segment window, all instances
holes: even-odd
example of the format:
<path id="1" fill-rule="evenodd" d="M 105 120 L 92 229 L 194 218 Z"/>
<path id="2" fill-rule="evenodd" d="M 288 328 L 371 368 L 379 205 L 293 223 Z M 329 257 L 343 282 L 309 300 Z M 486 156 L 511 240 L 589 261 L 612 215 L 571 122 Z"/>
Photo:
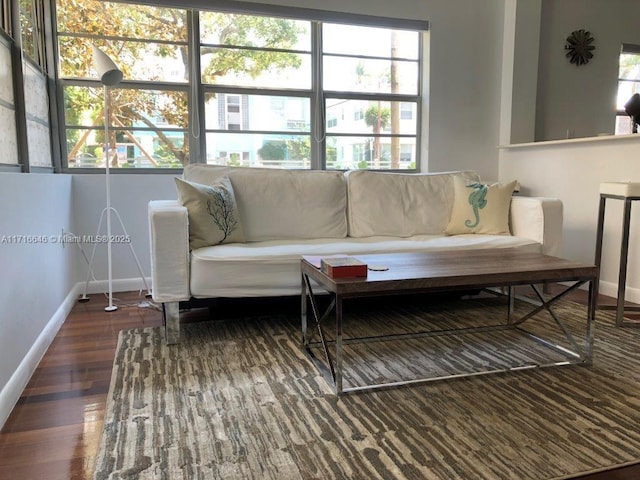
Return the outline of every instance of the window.
<path id="1" fill-rule="evenodd" d="M 400 112 L 404 109 L 417 110 L 420 100 L 420 32 L 328 23 L 322 25 L 323 52 L 322 59 L 324 77 L 323 82 L 327 120 L 326 149 L 339 147 L 338 152 L 352 152 L 330 159 L 325 149 L 326 168 L 346 169 L 357 168 L 380 169 L 401 169 L 400 143 L 416 144 L 419 125 L 415 118 L 404 119 Z M 338 125 L 330 123 L 334 116 L 353 118 L 353 122 L 343 122 Z M 365 156 L 362 152 L 362 145 L 370 146 Z M 414 165 L 417 159 L 411 158 Z"/>
<path id="2" fill-rule="evenodd" d="M 1 21 L 0 27 L 8 36 L 12 36 L 11 16 L 11 12 L 12 0 L 1 0 L 0 7 L 0 23 Z"/>
<path id="3" fill-rule="evenodd" d="M 104 157 L 105 147 L 109 141 L 109 152 L 118 152 L 109 165 L 115 168 L 162 167 L 181 167 L 189 161 L 188 107 L 187 14 L 185 10 L 84 0 L 80 9 L 76 0 L 57 0 L 57 38 L 59 49 L 58 67 L 61 79 L 59 83 L 64 100 L 64 116 L 61 122 L 64 126 L 67 167 L 104 167 L 106 161 Z M 104 123 L 105 91 L 93 69 L 92 52 L 93 44 L 103 50 L 123 72 L 124 80 L 119 85 L 109 88 L 109 139 L 104 139 Z M 87 163 L 87 158 L 95 160 Z"/>
<path id="4" fill-rule="evenodd" d="M 619 61 L 619 72 L 615 134 L 626 134 L 632 132 L 632 127 L 631 120 L 625 111 L 624 106 L 634 93 L 640 93 L 640 45 L 635 45 L 623 44 Z"/>
<path id="5" fill-rule="evenodd" d="M 259 14 L 190 10 L 94 0 L 81 0 L 82 10 L 77 0 L 57 0 L 57 33 L 60 85 L 65 104 L 60 121 L 64 128 L 67 167 L 104 167 L 103 151 L 106 141 L 119 155 L 109 164 L 114 167 L 181 167 L 192 161 L 212 164 L 292 168 L 340 169 L 355 168 L 392 169 L 415 168 L 420 116 L 421 31 L 343 24 L 268 16 L 265 6 Z M 104 91 L 92 67 L 91 45 L 101 47 L 125 73 L 122 83 L 109 89 L 110 109 L 110 139 L 104 139 Z"/>
<path id="6" fill-rule="evenodd" d="M 10 171 L 30 172 L 36 169 L 49 172 L 53 170 L 50 127 L 49 122 L 49 98 L 44 26 L 45 4 L 44 0 L 2 0 L 1 9 L 1 28 L 5 34 L 0 35 L 0 68 L 4 72 L 0 88 L 0 129 L 3 133 L 0 148 L 5 156 L 0 162 L 3 170 L 8 166 Z M 16 48 L 20 48 L 22 55 L 16 56 L 11 53 Z"/>
<path id="7" fill-rule="evenodd" d="M 222 156 L 221 152 L 243 150 L 242 165 L 287 168 L 309 168 L 311 164 L 311 93 L 312 81 L 311 22 L 270 17 L 210 12 L 199 12 L 201 77 L 205 98 L 206 163 L 231 165 L 229 157 Z M 220 122 L 213 113 L 222 98 L 240 98 L 239 92 L 243 92 L 241 109 L 232 112 L 236 115 L 232 123 L 231 112 L 227 106 L 228 123 Z"/>
<path id="8" fill-rule="evenodd" d="M 44 44 L 44 5 L 42 0 L 19 0 L 21 37 L 22 49 L 36 64 L 44 68 L 46 59 Z"/>
<path id="9" fill-rule="evenodd" d="M 0 126 L 2 133 L 0 136 L 0 150 L 3 154 L 0 160 L 0 166 L 5 164 L 18 166 L 20 157 L 17 142 L 16 107 L 12 76 L 7 74 L 0 86 Z M 0 69 L 5 72 L 10 72 L 12 67 L 11 44 L 0 37 Z"/>

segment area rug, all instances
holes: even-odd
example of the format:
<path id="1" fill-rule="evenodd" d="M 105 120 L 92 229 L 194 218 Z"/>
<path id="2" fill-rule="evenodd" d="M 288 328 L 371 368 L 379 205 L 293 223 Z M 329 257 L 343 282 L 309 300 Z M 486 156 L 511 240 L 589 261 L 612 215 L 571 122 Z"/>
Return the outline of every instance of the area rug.
<path id="1" fill-rule="evenodd" d="M 180 345 L 165 346 L 159 327 L 121 331 L 110 388 L 104 430 L 95 466 L 95 479 L 470 479 L 559 479 L 640 461 L 640 333 L 637 329 L 613 327 L 613 315 L 598 311 L 595 333 L 593 364 L 516 371 L 338 396 L 301 348 L 299 317 L 291 313 L 184 324 Z M 467 368 L 474 362 L 485 366 L 502 363 L 506 355 L 524 358 L 536 349 L 510 338 L 466 337 L 463 342 L 443 336 L 425 350 L 437 355 L 426 358 L 424 346 L 405 341 L 354 347 L 347 355 L 345 376 L 354 381 L 370 381 L 367 376 L 419 374 L 429 370 Z M 367 332 L 401 328 L 424 328 L 427 321 L 435 330 L 467 322 L 475 324 L 505 311 L 500 299 L 476 302 L 458 301 L 390 308 L 355 305 L 345 320 L 345 332 Z M 565 301 L 555 310 L 578 335 L 584 325 L 585 307 Z M 547 332 L 555 329 L 553 320 L 540 320 L 538 328 Z"/>

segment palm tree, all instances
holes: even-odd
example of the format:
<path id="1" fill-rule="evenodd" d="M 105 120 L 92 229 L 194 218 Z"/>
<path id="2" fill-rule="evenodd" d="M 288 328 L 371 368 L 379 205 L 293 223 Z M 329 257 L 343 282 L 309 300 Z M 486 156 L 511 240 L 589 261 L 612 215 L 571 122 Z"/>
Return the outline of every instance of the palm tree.
<path id="1" fill-rule="evenodd" d="M 374 154 L 373 156 L 374 168 L 379 168 L 380 164 L 381 151 L 380 136 L 381 131 L 388 126 L 391 118 L 391 112 L 389 108 L 382 108 L 379 101 L 378 104 L 371 105 L 367 110 L 364 118 L 366 125 L 373 129 L 374 137 L 373 146 Z"/>

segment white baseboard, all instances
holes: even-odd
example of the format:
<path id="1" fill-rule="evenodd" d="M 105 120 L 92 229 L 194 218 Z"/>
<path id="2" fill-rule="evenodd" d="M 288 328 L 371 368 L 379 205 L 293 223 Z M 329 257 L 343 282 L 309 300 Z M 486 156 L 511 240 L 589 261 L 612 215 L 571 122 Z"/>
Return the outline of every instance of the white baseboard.
<path id="1" fill-rule="evenodd" d="M 599 286 L 599 294 L 611 297 L 616 300 L 618 293 L 618 287 L 617 283 L 608 282 L 600 281 Z M 625 290 L 625 302 L 628 302 L 640 304 L 640 289 L 636 288 L 627 287 Z M 585 284 L 577 288 L 581 290 L 588 290 L 588 284 Z M 574 282 L 560 282 L 561 284 L 569 286 Z"/>
<path id="2" fill-rule="evenodd" d="M 605 295 L 615 298 L 617 298 L 618 292 L 618 287 L 617 283 L 608 282 L 600 281 L 599 288 L 599 293 Z M 625 290 L 625 301 L 640 304 L 640 289 L 636 288 L 632 288 L 627 286 Z"/>
<path id="3" fill-rule="evenodd" d="M 145 294 L 147 289 L 141 277 L 134 277 L 136 278 L 120 279 L 114 279 L 112 282 L 112 292 L 120 292 L 141 290 L 145 290 Z M 99 280 L 97 281 L 90 281 L 88 285 L 84 282 L 78 283 L 75 288 L 79 288 L 78 294 L 82 296 L 86 289 L 86 294 L 107 293 L 108 291 L 108 280 Z M 151 278 L 145 278 L 146 282 L 146 285 L 151 286 Z"/>
<path id="4" fill-rule="evenodd" d="M 5 386 L 0 392 L 0 429 L 4 425 L 39 363 L 75 304 L 80 291 L 77 284 L 66 297 L 63 302 L 50 319 L 25 356 Z"/>

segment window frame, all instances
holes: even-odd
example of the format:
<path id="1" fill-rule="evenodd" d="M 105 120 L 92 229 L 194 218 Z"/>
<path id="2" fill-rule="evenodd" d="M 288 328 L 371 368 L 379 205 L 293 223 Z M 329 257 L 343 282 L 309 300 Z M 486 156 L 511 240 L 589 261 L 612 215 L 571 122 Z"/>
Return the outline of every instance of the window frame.
<path id="1" fill-rule="evenodd" d="M 310 103 L 310 132 L 301 132 L 311 137 L 311 169 L 327 169 L 327 127 L 325 119 L 327 99 L 336 98 L 398 102 L 399 106 L 408 103 L 415 104 L 415 134 L 390 133 L 383 131 L 377 135 L 382 138 L 415 138 L 415 165 L 411 168 L 392 169 L 395 171 L 416 171 L 420 169 L 421 157 L 423 90 L 423 77 L 425 69 L 423 49 L 424 31 L 428 29 L 428 22 L 416 20 L 392 19 L 363 15 L 321 11 L 303 8 L 286 9 L 270 5 L 247 4 L 242 2 L 223 1 L 213 7 L 203 2 L 189 2 L 185 5 L 167 1 L 153 2 L 121 0 L 113 3 L 173 8 L 185 11 L 187 17 L 188 81 L 186 85 L 172 84 L 171 88 L 186 90 L 188 94 L 188 113 L 189 163 L 206 163 L 206 135 L 213 133 L 256 133 L 251 131 L 207 128 L 205 114 L 205 102 L 208 94 L 240 95 L 240 126 L 244 128 L 242 95 L 259 95 L 308 98 Z M 227 85 L 203 84 L 200 63 L 200 49 L 204 43 L 200 36 L 199 11 L 212 11 L 221 13 L 259 15 L 309 21 L 311 26 L 311 40 L 312 76 L 310 89 L 286 88 L 261 88 Z M 341 92 L 324 90 L 322 83 L 322 21 L 358 26 L 366 26 L 390 29 L 404 29 L 418 32 L 417 79 L 417 90 L 415 94 Z M 63 171 L 83 173 L 104 171 L 102 167 L 84 169 L 68 166 L 66 131 L 72 129 L 66 123 L 63 98 L 64 88 L 69 85 L 92 86 L 102 86 L 98 80 L 86 78 L 64 78 L 59 75 L 56 83 L 58 103 L 62 106 L 58 110 L 58 119 Z M 126 173 L 177 172 L 180 168 L 162 168 L 122 169 L 118 168 L 110 171 Z M 141 89 L 150 87 L 144 82 L 124 79 L 121 83 L 113 88 Z M 54 46 L 59 46 L 58 23 L 54 20 Z M 153 82 L 161 92 L 169 82 Z M 107 36 L 85 36 L 108 41 Z M 225 101 L 225 120 L 228 121 L 229 112 Z M 132 42 L 141 39 L 127 39 Z M 58 60 L 55 68 L 59 68 Z"/>
<path id="2" fill-rule="evenodd" d="M 67 130 L 82 130 L 103 131 L 104 127 L 99 125 L 93 126 L 67 124 L 64 97 L 65 88 L 71 86 L 102 89 L 103 85 L 97 78 L 83 77 L 62 77 L 60 70 L 59 36 L 82 38 L 93 42 L 97 41 L 104 42 L 114 41 L 144 43 L 155 43 L 189 47 L 191 40 L 193 25 L 191 12 L 181 6 L 175 7 L 166 7 L 184 11 L 187 30 L 185 40 L 171 41 L 162 39 L 134 38 L 121 36 L 91 35 L 85 33 L 69 32 L 59 32 L 57 17 L 57 0 L 50 0 L 54 3 L 53 28 L 53 39 L 56 61 L 56 92 L 57 104 L 61 106 L 57 111 L 61 171 L 65 173 L 97 173 L 104 172 L 104 167 L 73 167 L 69 165 L 69 152 L 67 148 Z M 163 82 L 123 79 L 117 86 L 109 87 L 111 91 L 119 89 L 166 92 L 182 92 L 186 94 L 188 105 L 192 105 L 193 89 L 189 81 L 181 82 L 167 81 Z M 198 151 L 198 144 L 188 125 L 184 128 L 175 127 L 155 128 L 134 126 L 130 127 L 119 127 L 110 125 L 109 132 L 116 134 L 123 131 L 176 132 L 188 133 L 186 140 L 189 145 L 189 159 L 194 148 Z M 120 173 L 156 173 L 179 172 L 182 167 L 155 167 L 153 168 L 111 168 L 109 172 Z M 139 5 L 144 6 L 144 3 L 132 3 L 132 6 Z M 187 69 L 193 68 L 190 63 Z M 146 6 L 156 6 L 151 3 Z M 189 116 L 196 116 L 191 114 L 189 108 Z"/>
<path id="3" fill-rule="evenodd" d="M 618 109 L 616 104 L 616 109 L 614 131 L 616 135 L 630 133 L 632 132 L 621 132 L 618 128 L 620 122 L 629 120 L 629 117 L 624 109 Z M 628 44 L 623 43 L 621 47 L 620 56 L 627 54 L 636 55 L 640 60 L 640 45 Z M 636 91 L 640 92 L 640 79 L 632 79 L 624 78 L 619 75 L 618 78 L 618 92 L 622 83 L 623 82 L 632 82 L 637 85 Z M 618 74 L 620 73 L 618 68 Z"/>
<path id="4" fill-rule="evenodd" d="M 24 173 L 37 172 L 54 172 L 56 155 L 50 147 L 41 157 L 53 160 L 45 165 L 38 165 L 29 149 L 29 141 L 37 137 L 46 139 L 50 146 L 55 142 L 50 130 L 51 111 L 54 107 L 50 100 L 50 90 L 54 82 L 47 82 L 49 73 L 47 68 L 51 63 L 49 37 L 50 2 L 46 0 L 28 0 L 32 15 L 23 16 L 20 0 L 2 0 L 2 23 L 0 27 L 0 44 L 8 50 L 10 58 L 11 86 L 13 98 L 11 102 L 4 101 L 2 107 L 14 111 L 15 142 L 18 156 L 18 163 L 0 163 L 0 171 L 20 172 Z M 29 96 L 35 93 L 31 90 L 32 85 L 44 86 L 43 90 L 48 98 Z M 29 107 L 34 107 L 33 98 L 37 98 L 43 102 L 35 107 L 44 107 L 39 112 L 43 115 L 38 116 Z M 27 51 L 25 45 L 26 34 L 34 47 L 33 52 Z M 29 32 L 24 32 L 23 27 L 30 28 Z M 29 22 L 22 22 L 26 18 Z"/>
<path id="5" fill-rule="evenodd" d="M 12 24 L 12 0 L 0 0 L 2 2 L 0 5 L 0 28 L 8 37 L 12 37 L 12 33 L 13 29 Z"/>

